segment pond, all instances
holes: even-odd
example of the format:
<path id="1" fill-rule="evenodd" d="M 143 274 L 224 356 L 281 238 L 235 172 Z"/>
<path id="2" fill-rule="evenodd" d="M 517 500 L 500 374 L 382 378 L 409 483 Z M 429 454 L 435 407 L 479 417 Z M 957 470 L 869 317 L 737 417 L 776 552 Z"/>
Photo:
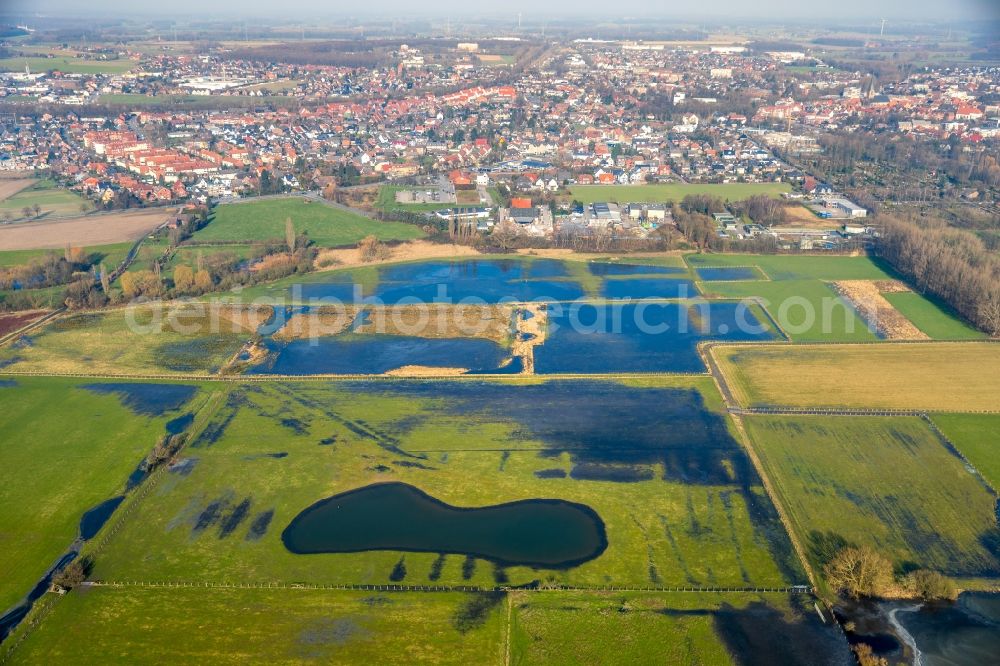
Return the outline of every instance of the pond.
<path id="1" fill-rule="evenodd" d="M 423 366 L 441 368 L 464 368 L 474 372 L 490 372 L 501 368 L 509 357 L 509 350 L 494 341 L 474 338 L 425 338 L 412 336 L 344 334 L 337 336 L 324 336 L 313 340 L 301 339 L 284 342 L 266 339 L 262 343 L 269 351 L 267 361 L 246 370 L 247 374 L 309 375 L 314 374 L 378 374 L 406 366 Z"/>
<path id="2" fill-rule="evenodd" d="M 321 282 L 306 282 L 296 286 L 301 300 L 334 299 L 344 302 L 353 302 L 359 299 L 387 304 L 396 304 L 407 301 L 432 302 L 455 302 L 465 299 L 480 299 L 492 303 L 504 300 L 529 301 L 540 300 L 573 300 L 584 296 L 583 287 L 568 278 L 568 272 L 563 262 L 543 259 L 535 260 L 505 259 L 490 260 L 470 259 L 469 260 L 435 261 L 376 267 L 377 279 L 373 281 L 359 272 L 347 271 L 332 273 Z"/>
<path id="3" fill-rule="evenodd" d="M 565 569 L 599 557 L 607 547 L 604 523 L 590 507 L 568 501 L 552 499 L 530 499 L 496 505 L 471 508 L 449 506 L 407 483 L 392 482 L 370 485 L 324 499 L 307 508 L 294 518 L 282 534 L 282 540 L 288 550 L 296 554 L 351 553 L 381 550 L 461 554 L 488 560 L 504 566 L 526 565 L 538 568 Z"/>
<path id="4" fill-rule="evenodd" d="M 610 279 L 605 281 L 602 291 L 602 296 L 609 299 L 633 299 L 656 298 L 670 299 L 681 298 L 693 298 L 698 296 L 698 292 L 692 282 L 686 279 L 666 278 L 627 278 L 623 279 Z"/>
<path id="5" fill-rule="evenodd" d="M 641 372 L 703 372 L 705 368 L 697 352 L 697 343 L 707 339 L 740 341 L 773 339 L 773 333 L 756 318 L 752 310 L 743 304 L 727 302 L 706 304 L 697 308 L 674 302 L 670 303 L 640 303 L 605 305 L 589 304 L 574 304 L 568 307 L 549 307 L 549 334 L 544 344 L 535 348 L 535 371 L 539 374 L 575 372 L 584 373 Z"/>
<path id="6" fill-rule="evenodd" d="M 755 267 L 749 266 L 747 267 L 700 267 L 695 270 L 699 278 L 704 281 L 733 281 L 762 280 L 762 275 Z"/>
<path id="7" fill-rule="evenodd" d="M 668 267 L 648 265 L 596 262 L 591 262 L 587 265 L 592 274 L 598 276 L 635 275 L 660 274 L 677 274 L 686 272 L 681 268 Z"/>

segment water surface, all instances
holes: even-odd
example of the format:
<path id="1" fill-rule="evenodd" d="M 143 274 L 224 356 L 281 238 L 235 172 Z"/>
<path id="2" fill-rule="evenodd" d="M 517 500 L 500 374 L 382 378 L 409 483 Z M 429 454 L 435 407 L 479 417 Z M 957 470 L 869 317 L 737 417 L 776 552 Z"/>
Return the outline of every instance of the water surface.
<path id="1" fill-rule="evenodd" d="M 450 506 L 407 484 L 395 482 L 366 486 L 319 501 L 296 516 L 281 536 L 287 550 L 300 554 L 361 552 L 379 550 L 464 554 L 506 565 L 521 565 L 556 569 L 569 568 L 598 557 L 607 546 L 604 524 L 596 512 L 584 505 L 556 499 L 529 499 L 503 504 L 471 508 Z"/>

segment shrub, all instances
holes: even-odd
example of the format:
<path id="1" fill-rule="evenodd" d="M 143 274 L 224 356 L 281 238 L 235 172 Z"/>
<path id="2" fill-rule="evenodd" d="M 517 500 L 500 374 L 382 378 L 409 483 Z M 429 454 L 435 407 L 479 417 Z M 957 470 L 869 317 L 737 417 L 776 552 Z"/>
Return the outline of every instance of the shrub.
<path id="1" fill-rule="evenodd" d="M 865 596 L 878 596 L 884 594 L 893 583 L 893 567 L 892 562 L 869 546 L 851 546 L 842 549 L 824 568 L 828 583 L 838 591 L 843 592 L 854 598 Z"/>

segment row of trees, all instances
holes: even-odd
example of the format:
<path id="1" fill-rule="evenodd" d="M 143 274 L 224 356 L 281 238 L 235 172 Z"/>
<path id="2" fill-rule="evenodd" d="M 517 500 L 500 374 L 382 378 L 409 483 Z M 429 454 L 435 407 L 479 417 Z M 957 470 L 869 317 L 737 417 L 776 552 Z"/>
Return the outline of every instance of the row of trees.
<path id="1" fill-rule="evenodd" d="M 877 252 L 921 291 L 940 298 L 975 326 L 993 336 L 1000 335 L 1000 260 L 986 248 L 980 238 L 971 233 L 942 226 L 920 226 L 910 221 L 888 216 L 880 216 L 883 223 L 882 237 L 877 247 Z"/>

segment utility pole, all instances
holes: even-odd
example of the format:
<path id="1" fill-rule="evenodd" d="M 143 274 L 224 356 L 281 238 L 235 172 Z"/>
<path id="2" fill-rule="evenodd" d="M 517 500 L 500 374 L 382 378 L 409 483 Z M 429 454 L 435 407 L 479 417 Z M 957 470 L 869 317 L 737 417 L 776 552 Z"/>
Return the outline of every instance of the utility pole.
<path id="1" fill-rule="evenodd" d="M 884 36 L 884 30 L 886 22 L 886 19 L 881 19 L 880 37 Z"/>

